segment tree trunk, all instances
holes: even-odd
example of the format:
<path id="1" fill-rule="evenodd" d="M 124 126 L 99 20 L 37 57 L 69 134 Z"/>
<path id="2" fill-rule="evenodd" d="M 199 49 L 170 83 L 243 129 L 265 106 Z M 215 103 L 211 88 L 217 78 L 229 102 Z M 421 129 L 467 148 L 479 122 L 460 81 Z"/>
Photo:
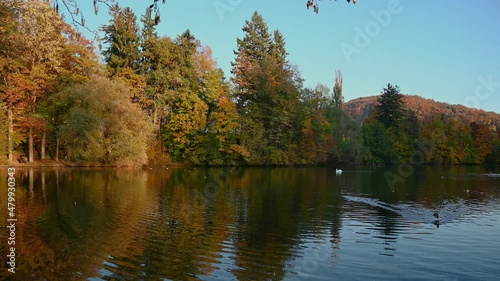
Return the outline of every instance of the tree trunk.
<path id="1" fill-rule="evenodd" d="M 13 113 L 11 108 L 9 108 L 8 111 L 8 159 L 9 161 L 13 161 Z"/>
<path id="2" fill-rule="evenodd" d="M 43 132 L 41 142 L 41 158 L 42 160 L 45 159 L 45 154 L 46 138 L 46 132 Z"/>
<path id="3" fill-rule="evenodd" d="M 29 147 L 28 146 L 29 154 L 29 158 L 28 160 L 30 163 L 33 162 L 34 155 L 33 142 L 33 130 L 31 126 L 29 129 L 28 143 Z"/>
<path id="4" fill-rule="evenodd" d="M 56 137 L 56 145 L 55 160 L 58 161 L 59 161 L 59 137 Z"/>

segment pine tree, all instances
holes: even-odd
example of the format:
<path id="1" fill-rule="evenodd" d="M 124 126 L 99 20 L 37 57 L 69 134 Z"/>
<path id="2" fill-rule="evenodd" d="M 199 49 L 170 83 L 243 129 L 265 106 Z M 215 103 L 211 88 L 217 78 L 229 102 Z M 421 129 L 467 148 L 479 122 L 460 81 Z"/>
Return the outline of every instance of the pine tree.
<path id="1" fill-rule="evenodd" d="M 270 55 L 275 58 L 277 63 L 281 65 L 284 65 L 288 63 L 287 59 L 286 58 L 288 54 L 286 50 L 285 44 L 285 40 L 282 34 L 279 30 L 275 30 L 273 34 L 273 39 L 270 51 Z"/>
<path id="2" fill-rule="evenodd" d="M 375 109 L 376 118 L 387 128 L 395 128 L 396 130 L 400 128 L 402 124 L 402 121 L 406 113 L 405 104 L 403 98 L 403 94 L 401 94 L 398 86 L 393 86 L 389 83 L 385 89 L 384 87 L 382 94 L 378 99 L 378 104 Z"/>
<path id="3" fill-rule="evenodd" d="M 112 18 L 109 24 L 102 27 L 102 29 L 105 33 L 104 42 L 110 45 L 103 53 L 111 76 L 118 74 L 123 70 L 127 68 L 132 70 L 137 71 L 139 67 L 139 49 L 140 45 L 139 34 L 139 28 L 137 24 L 137 19 L 132 9 L 128 7 L 121 9 L 117 3 L 110 8 L 110 14 Z"/>
<path id="4" fill-rule="evenodd" d="M 238 50 L 234 52 L 237 56 L 243 53 L 250 58 L 251 62 L 261 62 L 266 55 L 269 54 L 272 44 L 272 40 L 267 23 L 266 23 L 261 15 L 256 11 L 255 11 L 250 21 L 246 21 L 245 25 L 242 30 L 245 32 L 245 37 L 242 39 L 237 38 L 237 42 Z M 238 60 L 236 62 L 233 66 L 237 64 Z"/>
<path id="5" fill-rule="evenodd" d="M 232 66 L 234 90 L 233 96 L 236 101 L 238 111 L 241 116 L 241 142 L 247 149 L 251 157 L 247 159 L 250 163 L 257 164 L 269 163 L 276 164 L 285 164 L 295 161 L 296 155 L 296 137 L 299 133 L 293 130 L 294 114 L 298 109 L 301 79 L 296 69 L 288 64 L 284 36 L 278 31 L 274 31 L 273 36 L 269 33 L 267 24 L 259 13 L 255 12 L 251 20 L 246 22 L 243 28 L 245 35 L 242 39 L 237 39 L 236 59 Z"/>
<path id="6" fill-rule="evenodd" d="M 259 13 L 255 11 L 250 21 L 247 20 L 242 30 L 244 31 L 245 35 L 243 39 L 237 38 L 237 50 L 233 52 L 236 56 L 235 62 L 230 63 L 232 66 L 233 82 L 236 86 L 235 91 L 235 96 L 239 110 L 243 109 L 253 98 L 251 94 L 255 92 L 256 83 L 254 77 L 255 68 L 261 65 L 264 59 L 270 52 L 272 44 L 272 39 L 267 24 Z"/>
<path id="7" fill-rule="evenodd" d="M 153 53 L 153 49 L 154 49 L 158 39 L 158 35 L 156 31 L 156 26 L 153 18 L 152 17 L 152 12 L 153 12 L 151 8 L 147 8 L 146 13 L 141 18 L 141 22 L 143 26 L 141 31 L 140 42 L 140 58 L 141 56 L 140 65 L 140 73 L 144 75 L 148 73 L 157 67 L 157 62 Z"/>

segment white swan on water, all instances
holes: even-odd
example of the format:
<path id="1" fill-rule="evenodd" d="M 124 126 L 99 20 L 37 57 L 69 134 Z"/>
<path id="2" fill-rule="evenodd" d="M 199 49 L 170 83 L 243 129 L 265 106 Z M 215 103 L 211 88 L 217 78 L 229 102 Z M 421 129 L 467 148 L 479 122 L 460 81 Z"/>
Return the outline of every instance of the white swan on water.
<path id="1" fill-rule="evenodd" d="M 342 174 L 342 170 L 340 169 L 336 169 L 336 174 L 338 175 Z"/>

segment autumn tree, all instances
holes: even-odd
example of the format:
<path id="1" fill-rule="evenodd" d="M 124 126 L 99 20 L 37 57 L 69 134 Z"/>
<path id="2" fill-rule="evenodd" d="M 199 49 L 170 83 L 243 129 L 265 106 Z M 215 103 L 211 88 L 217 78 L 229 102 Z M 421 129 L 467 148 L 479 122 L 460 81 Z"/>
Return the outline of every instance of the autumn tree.
<path id="1" fill-rule="evenodd" d="M 69 158 L 115 165 L 139 165 L 147 163 L 147 142 L 151 132 L 150 123 L 137 104 L 133 104 L 130 98 L 132 94 L 129 88 L 119 81 L 113 81 L 103 78 L 94 78 L 83 84 L 72 86 L 60 93 L 60 99 L 65 100 L 69 109 L 59 132 L 62 144 L 65 148 Z"/>
<path id="2" fill-rule="evenodd" d="M 131 89 L 133 93 L 132 98 L 133 101 L 140 104 L 146 108 L 147 101 L 145 94 L 145 90 L 146 84 L 144 76 L 139 75 L 141 64 L 141 58 L 140 47 L 141 43 L 140 36 L 140 31 L 136 16 L 130 7 L 121 8 L 117 3 L 110 7 L 109 12 L 111 16 L 109 24 L 102 26 L 101 30 L 104 32 L 104 41 L 107 45 L 103 52 L 104 59 L 106 63 L 107 69 L 110 77 L 114 79 L 119 79 L 126 83 Z"/>
<path id="3" fill-rule="evenodd" d="M 293 118 L 298 106 L 302 80 L 297 70 L 287 62 L 285 42 L 280 32 L 274 32 L 272 37 L 269 32 L 267 24 L 259 13 L 255 12 L 250 21 L 246 21 L 243 30 L 245 34 L 242 39 L 238 38 L 237 43 L 236 58 L 232 65 L 234 92 L 233 94 L 241 117 L 241 144 L 248 150 L 250 157 L 246 160 L 254 164 L 270 163 L 275 164 L 286 164 L 295 161 L 296 155 L 296 145 L 294 141 L 299 132 L 293 130 Z"/>
<path id="4" fill-rule="evenodd" d="M 476 122 L 472 122 L 470 125 L 472 135 L 474 143 L 477 148 L 479 152 L 480 161 L 484 161 L 493 151 L 495 147 L 497 136 L 494 131 L 490 129 L 490 126 Z"/>
<path id="5" fill-rule="evenodd" d="M 199 41 L 188 30 L 176 38 L 173 45 L 170 44 L 170 52 L 165 54 L 165 58 L 168 62 L 165 69 L 159 69 L 156 73 L 166 78 L 162 81 L 167 83 L 162 88 L 166 91 L 161 97 L 164 105 L 169 109 L 165 113 L 165 122 L 162 135 L 169 150 L 174 159 L 199 164 L 225 164 L 237 157 L 242 151 L 236 143 L 235 131 L 237 124 L 238 116 L 235 105 L 231 99 L 229 91 L 229 85 L 225 82 L 222 70 L 218 68 L 212 57 L 211 49 L 207 47 L 202 47 Z"/>
<path id="6" fill-rule="evenodd" d="M 6 151 L 8 155 L 8 160 L 13 161 L 13 136 L 14 132 L 13 125 L 14 114 L 13 107 L 13 103 L 7 103 L 7 97 L 5 96 L 5 92 L 9 87 L 9 77 L 15 73 L 16 73 L 20 66 L 19 61 L 21 54 L 20 49 L 16 46 L 21 46 L 17 31 L 18 28 L 16 15 L 20 13 L 22 5 L 21 1 L 0 1 L 0 77 L 2 78 L 0 81 L 0 92 L 2 95 L 2 108 L 5 112 L 6 117 L 5 128 L 2 128 L 2 135 L 6 135 Z"/>
<path id="7" fill-rule="evenodd" d="M 445 121 L 442 115 L 436 115 L 431 122 L 427 123 L 422 134 L 423 139 L 429 142 L 429 148 L 425 152 L 426 157 L 426 161 L 430 163 L 452 163 L 452 149 L 448 145 L 448 137 L 446 131 Z"/>
<path id="8" fill-rule="evenodd" d="M 16 119 L 20 129 L 26 133 L 28 139 L 29 161 L 33 161 L 34 150 L 33 145 L 34 132 L 39 131 L 44 131 L 46 127 L 44 121 L 36 114 L 38 101 L 48 95 L 54 88 L 63 65 L 62 51 L 66 40 L 63 34 L 67 26 L 58 14 L 53 11 L 46 2 L 34 0 L 23 2 L 12 1 L 7 3 L 18 6 L 18 11 L 15 15 L 16 20 L 15 37 L 18 44 L 13 52 L 5 56 L 15 59 L 15 71 L 11 71 L 4 80 L 6 87 L 4 96 L 9 112 L 9 125 Z M 9 129 L 9 135 L 12 135 L 13 129 Z M 9 136 L 9 144 L 13 137 Z"/>
<path id="9" fill-rule="evenodd" d="M 77 31 L 67 24 L 63 31 L 65 42 L 61 51 L 62 56 L 61 67 L 60 71 L 57 75 L 53 93 L 59 92 L 72 85 L 85 82 L 92 76 L 101 76 L 103 75 L 99 65 L 93 42 L 87 39 Z M 59 107 L 60 101 L 53 99 L 51 94 L 40 103 L 37 114 L 45 120 L 45 129 L 41 136 L 40 155 L 41 160 L 45 158 L 46 142 L 47 137 L 51 140 L 51 146 L 55 160 L 59 160 L 59 143 L 60 141 L 58 131 L 62 123 L 62 117 L 66 109 Z"/>
<path id="10" fill-rule="evenodd" d="M 300 148 L 299 154 L 304 163 L 325 163 L 329 158 L 332 151 L 336 144 L 333 132 L 334 130 L 334 117 L 331 111 L 335 110 L 331 98 L 330 90 L 326 85 L 318 84 L 315 89 L 305 88 L 301 93 L 301 100 L 300 109 L 298 115 L 303 115 L 303 120 L 298 121 L 299 128 L 301 132 L 300 138 L 301 140 L 298 144 Z"/>
<path id="11" fill-rule="evenodd" d="M 4 103 L 0 103 L 0 155 L 4 155 L 8 154 L 9 143 L 8 138 L 9 137 L 8 132 L 8 127 L 9 123 L 8 122 L 7 109 Z"/>
<path id="12" fill-rule="evenodd" d="M 197 83 L 198 94 L 203 101 L 207 106 L 205 128 L 199 133 L 201 140 L 201 147 L 197 147 L 195 154 L 200 155 L 195 158 L 200 160 L 204 163 L 215 164 L 226 164 L 237 160 L 247 152 L 236 143 L 237 139 L 236 129 L 237 129 L 239 118 L 235 103 L 231 99 L 229 83 L 225 80 L 223 71 L 219 68 L 212 56 L 212 52 L 209 47 L 199 48 L 194 55 L 193 61 Z"/>

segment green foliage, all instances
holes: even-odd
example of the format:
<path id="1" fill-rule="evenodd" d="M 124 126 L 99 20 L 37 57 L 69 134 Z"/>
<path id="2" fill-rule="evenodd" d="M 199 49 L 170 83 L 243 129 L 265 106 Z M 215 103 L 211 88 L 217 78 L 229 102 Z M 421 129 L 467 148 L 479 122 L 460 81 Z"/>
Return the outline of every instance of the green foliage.
<path id="1" fill-rule="evenodd" d="M 14 124 L 14 131 L 11 135 L 11 144 L 15 150 L 17 140 L 28 142 L 28 148 L 30 156 L 34 154 L 34 145 L 25 138 L 32 138 L 37 142 L 46 136 L 48 123 L 51 119 L 44 115 L 44 109 L 39 106 L 53 93 L 71 84 L 83 81 L 89 76 L 97 74 L 98 64 L 92 43 L 65 23 L 61 17 L 51 9 L 46 1 L 3 1 L 0 5 L 0 12 L 2 16 L 0 22 L 1 43 L 0 60 L 0 70 L 2 78 L 0 84 L 1 99 L 13 113 L 12 123 Z"/>
<path id="2" fill-rule="evenodd" d="M 116 165 L 136 165 L 145 164 L 147 160 L 146 152 L 148 139 L 151 133 L 151 127 L 149 122 L 138 107 L 131 102 L 130 98 L 131 94 L 129 89 L 118 81 L 111 81 L 104 78 L 95 78 L 83 84 L 73 86 L 60 93 L 60 97 L 68 102 L 69 111 L 58 132 L 62 143 L 66 148 L 72 158 L 95 162 L 101 162 Z"/>
<path id="3" fill-rule="evenodd" d="M 139 35 L 139 28 L 137 24 L 137 18 L 130 7 L 120 8 L 118 4 L 114 4 L 110 9 L 110 14 L 112 18 L 109 24 L 102 27 L 102 31 L 105 33 L 104 42 L 108 44 L 108 48 L 103 52 L 104 58 L 111 76 L 113 76 L 122 70 L 127 68 L 135 70 L 138 69 L 140 60 L 139 51 L 140 42 Z"/>
<path id="4" fill-rule="evenodd" d="M 362 127 L 363 143 L 368 149 L 370 153 L 367 160 L 367 164 L 383 165 L 399 163 L 400 159 L 395 147 L 393 140 L 389 136 L 387 130 L 382 123 L 377 121 L 373 121 L 373 122 L 366 124 Z"/>
<path id="5" fill-rule="evenodd" d="M 92 43 L 70 27 L 43 1 L 0 1 L 0 132 L 0 153 L 5 153 L 7 130 L 6 109 L 14 111 L 15 132 L 10 137 L 14 145 L 25 142 L 29 135 L 39 147 L 42 137 L 47 138 L 49 154 L 58 155 L 59 144 L 69 158 L 116 165 L 144 164 L 149 154 L 153 164 L 173 161 L 213 165 L 240 163 L 256 165 L 317 164 L 329 162 L 381 165 L 419 161 L 423 151 L 426 163 L 460 164 L 465 163 L 498 163 L 500 158 L 500 138 L 496 127 L 498 123 L 490 117 L 470 124 L 471 119 L 429 114 L 434 110 L 422 106 L 423 110 L 415 108 L 415 101 L 409 103 L 415 111 L 407 111 L 399 87 L 388 84 L 379 98 L 373 117 L 362 125 L 344 113 L 343 78 L 341 71 L 337 71 L 333 88 L 320 84 L 314 89 L 304 88 L 298 67 L 289 64 L 285 36 L 279 30 L 271 31 L 258 11 L 243 25 L 244 37 L 238 38 L 230 84 L 213 58 L 211 49 L 204 45 L 188 30 L 173 39 L 158 36 L 152 7 L 147 9 L 139 24 L 133 10 L 114 5 L 110 8 L 111 20 L 103 29 L 107 46 L 103 53 L 110 80 L 104 78 Z M 355 114 L 362 116 L 371 110 L 360 110 Z"/>
<path id="6" fill-rule="evenodd" d="M 344 98 L 342 94 L 343 86 L 343 76 L 341 71 L 340 70 L 336 72 L 336 74 L 335 81 L 333 91 L 333 104 L 337 107 L 343 108 L 342 107 L 344 102 Z"/>
<path id="7" fill-rule="evenodd" d="M 406 112 L 403 96 L 400 92 L 399 87 L 388 84 L 386 89 L 384 87 L 382 94 L 378 99 L 378 104 L 375 109 L 375 113 L 377 120 L 381 122 L 386 128 L 394 128 L 398 130 L 402 127 L 402 121 L 405 115 L 405 110 Z"/>
<path id="8" fill-rule="evenodd" d="M 337 113 L 338 108 L 335 108 L 330 100 L 330 95 L 328 87 L 319 83 L 314 90 L 306 88 L 302 91 L 301 96 L 302 101 L 299 108 L 299 113 L 300 119 L 295 122 L 299 122 L 301 133 L 299 147 L 301 148 L 299 152 L 300 158 L 304 163 L 323 163 L 327 161 L 332 151 L 336 144 L 336 138 L 334 138 L 334 131 L 335 117 L 333 112 Z"/>
<path id="9" fill-rule="evenodd" d="M 212 57 L 211 49 L 207 47 L 202 48 L 200 44 L 188 30 L 173 41 L 160 39 L 164 46 L 163 50 L 165 57 L 160 60 L 169 59 L 165 64 L 161 63 L 154 67 L 150 74 L 150 93 L 153 93 L 157 104 L 169 109 L 162 112 L 156 111 L 163 123 L 162 134 L 166 146 L 174 159 L 178 161 L 186 161 L 196 164 L 207 164 L 218 165 L 227 164 L 238 159 L 243 150 L 237 145 L 235 131 L 238 124 L 238 115 L 234 104 L 230 97 L 229 86 L 224 80 L 223 72 L 217 66 Z M 164 77 L 160 82 L 158 77 Z"/>
<path id="10" fill-rule="evenodd" d="M 247 21 L 243 29 L 245 35 L 243 39 L 237 39 L 238 50 L 234 52 L 237 56 L 233 65 L 233 82 L 235 86 L 233 95 L 236 102 L 238 111 L 241 117 L 241 143 L 248 152 L 249 156 L 245 160 L 253 164 L 288 164 L 298 161 L 297 144 L 297 137 L 301 135 L 301 128 L 295 126 L 294 121 L 300 105 L 300 92 L 302 80 L 295 68 L 289 65 L 286 58 L 287 54 L 284 39 L 281 33 L 277 31 L 270 35 L 267 25 L 259 13 L 255 12 L 251 20 Z"/>
<path id="11" fill-rule="evenodd" d="M 330 110 L 329 114 L 329 118 L 335 126 L 333 135 L 338 145 L 333 149 L 331 160 L 337 162 L 356 165 L 367 163 L 370 159 L 371 154 L 368 148 L 363 145 L 363 137 L 361 125 L 339 108 L 335 107 Z"/>

